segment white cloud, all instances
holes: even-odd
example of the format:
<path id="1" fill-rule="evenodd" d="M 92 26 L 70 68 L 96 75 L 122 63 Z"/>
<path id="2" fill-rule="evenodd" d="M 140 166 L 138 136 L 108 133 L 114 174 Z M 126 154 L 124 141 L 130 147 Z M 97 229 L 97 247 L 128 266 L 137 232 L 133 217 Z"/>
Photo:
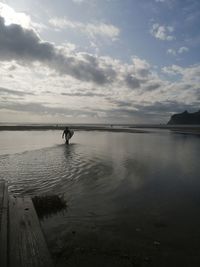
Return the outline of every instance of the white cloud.
<path id="1" fill-rule="evenodd" d="M 97 0 L 71 0 L 73 3 L 81 5 L 82 4 L 94 5 L 93 6 L 96 4 Z"/>
<path id="2" fill-rule="evenodd" d="M 116 75 L 115 70 L 111 66 L 107 64 L 103 58 L 99 58 L 90 54 L 85 53 L 77 52 L 72 53 L 73 51 L 70 46 L 67 53 L 67 46 L 63 48 L 58 47 L 51 43 L 42 41 L 39 35 L 34 31 L 30 29 L 25 29 L 19 25 L 12 24 L 6 26 L 4 19 L 0 17 L 0 60 L 7 61 L 16 60 L 24 64 L 31 65 L 32 63 L 39 62 L 44 64 L 57 71 L 61 75 L 69 75 L 83 81 L 93 82 L 99 84 L 108 83 L 112 81 Z"/>
<path id="3" fill-rule="evenodd" d="M 39 32 L 44 31 L 42 30 L 47 29 L 47 26 L 41 23 L 35 22 L 32 21 L 30 16 L 23 12 L 17 12 L 12 8 L 6 4 L 1 2 L 0 3 L 0 17 L 4 18 L 5 24 L 7 26 L 12 24 L 16 24 L 21 26 L 26 29 L 31 29 L 36 30 Z"/>
<path id="4" fill-rule="evenodd" d="M 200 77 L 200 66 L 196 65 L 185 68 L 176 65 L 165 67 L 165 73 L 180 75 L 180 79 L 173 82 L 162 80 L 159 75 L 152 72 L 153 67 L 146 61 L 137 57 L 133 57 L 132 64 L 127 64 L 109 57 L 98 57 L 98 61 L 103 69 L 108 65 L 118 73 L 116 79 L 111 83 L 95 85 L 91 82 L 81 81 L 70 76 L 62 76 L 40 63 L 35 64 L 30 67 L 19 65 L 15 62 L 5 62 L 0 64 L 2 74 L 0 96 L 0 109 L 24 113 L 29 112 L 29 116 L 55 116 L 62 118 L 71 118 L 74 120 L 82 115 L 87 118 L 91 116 L 95 119 L 104 119 L 110 116 L 133 118 L 134 114 L 145 114 L 145 116 L 153 113 L 158 115 L 169 112 L 181 111 L 181 106 L 190 107 L 196 100 L 196 93 L 199 86 L 199 82 L 196 77 Z M 141 71 L 147 70 L 148 76 L 141 76 Z M 10 72 L 13 76 L 13 78 L 8 77 Z"/>
<path id="5" fill-rule="evenodd" d="M 143 59 L 133 56 L 130 63 L 125 63 L 110 57 L 96 56 L 88 53 L 78 52 L 78 48 L 74 44 L 68 43 L 58 46 L 48 42 L 44 42 L 38 34 L 31 29 L 32 22 L 24 23 L 23 16 L 18 17 L 12 16 L 18 25 L 10 25 L 12 22 L 0 20 L 0 66 L 1 71 L 0 90 L 0 108 L 4 118 L 9 112 L 13 114 L 20 114 L 27 118 L 43 116 L 53 116 L 57 119 L 62 118 L 67 118 L 86 117 L 90 116 L 96 118 L 109 116 L 114 117 L 130 117 L 131 121 L 134 115 L 139 113 L 147 115 L 152 112 L 159 114 L 160 110 L 164 112 L 174 111 L 182 106 L 177 103 L 185 103 L 189 106 L 195 101 L 196 93 L 199 87 L 200 65 L 194 65 L 186 68 L 176 65 L 163 68 L 163 74 L 174 75 L 172 81 L 163 79 L 150 63 Z M 98 36 L 114 40 L 119 37 L 120 30 L 111 24 L 99 23 L 85 23 L 56 18 L 51 20 L 51 24 L 58 28 L 62 29 L 67 27 L 79 31 L 91 37 L 91 41 Z M 174 38 L 171 33 L 175 30 L 171 27 L 157 25 L 153 27 L 159 40 L 170 40 L 170 36 Z M 189 50 L 183 46 L 176 50 L 170 49 L 168 53 L 180 54 Z M 5 19 L 10 17 L 8 15 L 4 15 Z"/>
<path id="6" fill-rule="evenodd" d="M 114 41 L 118 38 L 120 33 L 120 29 L 115 26 L 111 24 L 99 23 L 84 23 L 77 21 L 73 21 L 66 18 L 53 18 L 49 20 L 50 25 L 51 25 L 58 29 L 63 29 L 70 28 L 76 30 L 78 30 L 87 35 L 93 38 L 97 36 L 101 37 L 108 38 Z"/>
<path id="7" fill-rule="evenodd" d="M 4 18 L 5 20 L 5 25 L 16 24 L 20 25 L 25 28 L 30 28 L 31 22 L 30 16 L 22 12 L 15 12 L 15 10 L 6 4 L 0 2 L 0 16 Z"/>
<path id="8" fill-rule="evenodd" d="M 171 48 L 167 50 L 167 53 L 175 56 L 177 54 L 175 49 L 171 49 Z"/>
<path id="9" fill-rule="evenodd" d="M 115 60 L 109 57 L 97 56 L 88 53 L 78 52 L 73 44 L 65 44 L 62 46 L 56 46 L 50 43 L 42 41 L 39 36 L 32 30 L 23 29 L 20 25 L 10 25 L 6 26 L 3 19 L 0 19 L 0 38 L 2 41 L 0 44 L 0 59 L 4 61 L 8 61 L 12 62 L 13 60 L 21 64 L 26 64 L 26 66 L 31 66 L 36 64 L 40 64 L 56 72 L 59 77 L 66 76 L 77 80 L 82 83 L 95 84 L 95 86 L 119 88 L 119 84 L 128 90 L 138 90 L 142 91 L 147 89 L 156 90 L 158 82 L 154 82 L 155 78 L 152 73 L 150 64 L 146 61 L 137 57 L 132 57 L 132 64 L 125 64 L 117 60 Z M 150 86 L 148 86 L 148 82 L 150 82 Z"/>
<path id="10" fill-rule="evenodd" d="M 185 68 L 178 65 L 174 65 L 162 68 L 162 72 L 168 75 L 177 76 L 178 74 L 179 78 L 177 83 L 180 84 L 178 83 L 186 84 L 188 89 L 189 87 L 191 95 L 189 97 L 190 99 L 193 94 L 192 95 L 192 90 L 195 90 L 199 88 L 200 78 L 200 66 L 199 64 L 195 64 Z"/>
<path id="11" fill-rule="evenodd" d="M 168 82 L 168 86 L 165 89 L 165 93 L 162 95 L 166 98 L 164 99 L 168 99 L 172 100 L 175 99 L 180 103 L 182 103 L 182 106 L 187 105 L 194 109 L 199 109 L 199 102 L 200 104 L 198 97 L 200 78 L 200 64 L 195 64 L 197 65 L 193 65 L 186 67 L 182 67 L 178 65 L 173 65 L 166 67 L 162 68 L 162 72 L 168 76 L 172 76 L 174 81 L 172 82 Z"/>
<path id="12" fill-rule="evenodd" d="M 178 54 L 182 54 L 188 52 L 189 50 L 189 48 L 184 46 L 182 47 L 181 47 L 177 49 L 175 49 L 171 48 L 167 50 L 167 53 L 172 55 L 175 56 Z"/>
<path id="13" fill-rule="evenodd" d="M 154 23 L 151 28 L 150 32 L 152 35 L 153 36 L 158 39 L 164 41 L 171 41 L 175 39 L 175 37 L 170 33 L 174 32 L 174 28 L 171 26 L 159 25 L 158 23 Z"/>
<path id="14" fill-rule="evenodd" d="M 189 51 L 189 48 L 184 46 L 182 48 L 181 46 L 178 50 L 178 53 L 181 54 Z"/>
<path id="15" fill-rule="evenodd" d="M 138 57 L 133 57 L 132 60 L 134 69 L 134 73 L 135 71 L 139 76 L 144 77 L 148 76 L 148 75 L 150 71 L 150 65 L 146 60 L 142 59 L 141 59 Z"/>
<path id="16" fill-rule="evenodd" d="M 79 4 L 85 1 L 86 0 L 71 0 L 75 3 L 78 3 Z"/>
<path id="17" fill-rule="evenodd" d="M 173 75 L 181 74 L 183 69 L 183 68 L 177 65 L 173 65 L 168 67 L 163 67 L 162 70 L 162 72 L 166 74 Z"/>

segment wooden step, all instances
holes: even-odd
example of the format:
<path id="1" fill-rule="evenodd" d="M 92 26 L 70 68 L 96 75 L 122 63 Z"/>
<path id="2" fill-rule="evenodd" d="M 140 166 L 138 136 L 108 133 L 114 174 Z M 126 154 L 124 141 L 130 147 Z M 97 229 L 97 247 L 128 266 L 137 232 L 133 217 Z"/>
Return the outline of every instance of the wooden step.
<path id="1" fill-rule="evenodd" d="M 0 266 L 3 267 L 7 267 L 8 261 L 7 257 L 8 253 L 7 248 L 7 230 L 8 212 L 8 195 L 7 184 L 4 180 L 0 180 Z"/>
<path id="2" fill-rule="evenodd" d="M 43 234 L 41 230 L 40 224 L 35 210 L 31 199 L 26 197 L 27 198 L 20 198 L 10 197 L 9 200 L 9 267 L 17 267 L 52 267 L 53 265 Z"/>

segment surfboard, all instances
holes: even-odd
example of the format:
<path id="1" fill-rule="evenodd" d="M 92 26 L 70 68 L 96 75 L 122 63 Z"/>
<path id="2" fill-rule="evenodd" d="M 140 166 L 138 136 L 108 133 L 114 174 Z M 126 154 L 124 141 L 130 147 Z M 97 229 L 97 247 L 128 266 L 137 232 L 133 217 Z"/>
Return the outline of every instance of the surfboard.
<path id="1" fill-rule="evenodd" d="M 66 140 L 72 139 L 70 138 L 74 135 L 74 131 L 73 130 L 69 130 L 69 131 L 66 136 Z"/>

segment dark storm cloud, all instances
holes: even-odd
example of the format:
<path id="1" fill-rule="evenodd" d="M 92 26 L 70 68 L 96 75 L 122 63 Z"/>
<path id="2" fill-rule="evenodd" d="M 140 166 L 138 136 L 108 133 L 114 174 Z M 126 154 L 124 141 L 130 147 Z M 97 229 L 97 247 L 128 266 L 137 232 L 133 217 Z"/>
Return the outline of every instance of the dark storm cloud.
<path id="1" fill-rule="evenodd" d="M 49 43 L 41 42 L 39 38 L 36 33 L 32 30 L 23 29 L 20 25 L 13 24 L 6 26 L 5 23 L 4 18 L 0 17 L 0 58 L 3 60 L 21 59 L 24 60 L 37 60 L 41 61 L 48 60 L 52 60 L 54 56 L 54 46 Z"/>
<path id="2" fill-rule="evenodd" d="M 6 95 L 4 94 L 9 95 L 23 96 L 28 95 L 34 95 L 33 93 L 29 92 L 19 91 L 5 88 L 1 87 L 0 88 L 0 95 Z"/>
<path id="3" fill-rule="evenodd" d="M 47 42 L 42 41 L 34 30 L 22 28 L 20 25 L 13 24 L 6 26 L 5 23 L 4 18 L 0 17 L 0 60 L 17 60 L 23 63 L 29 63 L 37 61 L 47 64 L 49 67 L 53 68 L 61 74 L 65 74 L 70 75 L 75 78 L 84 81 L 91 81 L 98 84 L 104 84 L 113 81 L 115 75 L 115 71 L 110 67 L 101 67 L 99 60 L 95 57 L 91 55 L 85 54 L 77 54 L 70 56 L 65 55 L 52 44 Z"/>

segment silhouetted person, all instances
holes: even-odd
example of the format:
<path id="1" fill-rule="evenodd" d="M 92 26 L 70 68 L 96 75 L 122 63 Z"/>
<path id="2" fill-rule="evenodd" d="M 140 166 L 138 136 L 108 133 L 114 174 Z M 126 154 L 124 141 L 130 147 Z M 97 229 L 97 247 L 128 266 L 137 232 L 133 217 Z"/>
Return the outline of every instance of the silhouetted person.
<path id="1" fill-rule="evenodd" d="M 63 139 L 65 135 L 65 138 L 66 144 L 69 144 L 69 140 L 73 135 L 74 134 L 73 130 L 70 130 L 69 127 L 66 127 L 64 131 L 63 132 L 62 137 Z"/>

